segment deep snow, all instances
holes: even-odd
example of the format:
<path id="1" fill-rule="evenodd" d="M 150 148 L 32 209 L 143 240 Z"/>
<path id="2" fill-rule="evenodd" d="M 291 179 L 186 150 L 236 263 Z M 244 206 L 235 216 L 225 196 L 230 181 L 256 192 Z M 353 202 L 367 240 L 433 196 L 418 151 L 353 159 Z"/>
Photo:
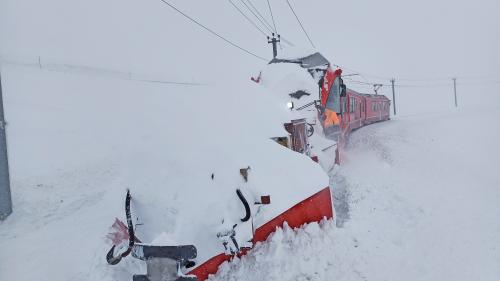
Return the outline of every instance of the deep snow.
<path id="1" fill-rule="evenodd" d="M 259 183 L 269 182 L 285 186 L 293 184 L 290 201 L 297 200 L 314 191 L 300 188 L 327 183 L 324 172 L 304 156 L 285 150 L 268 139 L 283 132 L 280 124 L 292 118 L 284 104 L 284 99 L 250 82 L 244 85 L 204 86 L 161 85 L 75 73 L 56 72 L 16 65 L 4 65 L 2 69 L 13 185 L 14 213 L 0 225 L 0 276 L 2 280 L 129 280 L 132 274 L 144 271 L 144 264 L 129 258 L 116 267 L 109 267 L 103 258 L 109 246 L 104 237 L 115 216 L 123 216 L 123 198 L 125 188 L 151 189 L 150 195 L 163 194 L 146 199 L 151 210 L 162 212 L 160 216 L 144 216 L 161 223 L 150 223 L 150 241 L 183 241 L 200 238 L 188 227 L 200 224 L 185 224 L 181 217 L 191 216 L 188 205 L 178 209 L 175 202 L 202 202 L 207 193 L 196 192 L 198 186 L 211 186 L 210 174 L 215 171 L 215 179 L 231 190 L 241 182 L 236 168 L 253 166 L 251 177 Z M 489 91 L 484 96 L 492 98 L 489 104 L 472 103 L 453 110 L 432 111 L 435 104 L 419 113 L 399 116 L 390 121 L 369 126 L 353 132 L 343 156 L 344 164 L 331 174 L 330 184 L 334 191 L 337 220 L 318 227 L 313 224 L 297 234 L 290 230 L 283 231 L 238 262 L 223 267 L 215 280 L 240 280 L 244 275 L 249 280 L 360 280 L 421 279 L 496 280 L 499 275 L 499 174 L 500 110 L 496 107 L 498 97 Z M 221 214 L 237 219 L 242 213 L 237 204 L 229 204 L 218 211 L 210 206 L 210 217 Z M 164 186 L 179 186 L 189 191 L 181 194 L 157 193 Z M 217 240 L 197 247 L 216 252 Z M 208 237 L 216 230 L 207 225 Z M 182 139 L 171 137 L 180 134 L 187 137 Z M 231 196 L 230 191 L 217 196 Z M 239 89 L 238 95 L 233 94 L 232 89 Z M 252 114 L 257 107 L 260 115 Z M 242 100 L 241 95 L 253 96 Z"/>
<path id="2" fill-rule="evenodd" d="M 9 128 L 9 147 L 18 157 L 11 157 L 15 213 L 0 225 L 0 280 L 129 280 L 132 274 L 145 270 L 143 263 L 127 258 L 117 267 L 109 267 L 103 259 L 108 246 L 105 239 L 106 232 L 115 215 L 122 215 L 124 188 L 147 186 L 157 188 L 165 183 L 182 185 L 187 178 L 179 173 L 188 171 L 190 182 L 200 178 L 210 182 L 206 161 L 196 165 L 195 176 L 177 162 L 193 164 L 193 159 L 209 159 L 227 153 L 225 159 L 237 159 L 230 167 L 219 167 L 223 176 L 235 173 L 231 168 L 247 165 L 241 159 L 259 155 L 252 151 L 237 156 L 235 147 L 205 141 L 195 151 L 175 149 L 177 140 L 169 138 L 172 133 L 190 136 L 181 146 L 195 145 L 205 123 L 189 123 L 198 130 L 192 130 L 182 121 L 198 119 L 196 115 L 178 119 L 171 115 L 178 111 L 189 112 L 191 104 L 182 103 L 186 96 L 171 94 L 181 92 L 202 98 L 195 104 L 202 107 L 228 95 L 203 96 L 205 92 L 218 93 L 211 87 L 160 86 L 121 80 L 83 76 L 8 65 L 3 70 Z M 345 162 L 330 175 L 335 197 L 337 221 L 310 225 L 297 233 L 289 229 L 279 230 L 269 243 L 262 244 L 239 262 L 224 265 L 214 280 L 407 280 L 497 280 L 499 275 L 500 211 L 499 169 L 500 112 L 493 101 L 488 107 L 465 106 L 458 109 L 401 116 L 357 130 L 351 135 L 343 158 Z M 280 99 L 265 108 L 259 105 L 260 112 L 274 113 L 257 117 L 259 126 L 252 126 L 254 119 L 245 121 L 259 147 L 279 156 L 272 161 L 283 161 L 292 167 L 300 163 L 295 178 L 286 172 L 275 180 L 323 181 L 322 172 L 311 162 L 304 162 L 303 156 L 283 150 L 268 140 L 268 136 L 279 132 L 281 126 L 274 126 L 270 118 L 278 124 L 289 116 Z M 183 233 L 180 210 L 169 206 L 181 196 L 189 203 L 190 194 L 154 198 L 152 205 L 164 209 L 161 219 L 165 225 L 176 225 L 177 233 Z M 241 123 L 216 123 L 224 116 L 214 113 L 213 130 L 226 134 L 224 141 L 241 139 L 237 128 Z M 153 241 L 177 241 L 178 237 L 159 227 Z M 242 109 L 251 111 L 252 100 L 235 99 L 226 102 L 246 105 Z M 249 82 L 249 91 L 258 95 L 262 89 Z M 255 158 L 256 176 L 263 162 Z M 165 150 L 176 155 L 176 162 L 165 155 Z M 304 172 L 302 163 L 311 163 L 310 171 Z M 37 96 L 36 90 L 42 90 L 50 96 Z M 267 170 L 277 168 L 268 159 Z M 170 169 L 154 168 L 164 162 Z M 220 114 L 239 114 L 231 110 Z M 271 95 L 261 98 L 274 100 Z M 143 99 L 136 99 L 138 92 Z M 165 129 L 165 123 L 173 124 Z"/>
<path id="3" fill-rule="evenodd" d="M 168 118 L 171 108 L 181 109 L 203 127 L 205 115 L 192 111 L 191 104 L 171 101 L 166 94 L 185 92 L 185 87 L 124 81 L 132 73 L 154 79 L 225 84 L 220 89 L 234 91 L 234 101 L 247 110 L 261 108 L 238 96 L 260 89 L 234 87 L 227 81 L 246 80 L 258 73 L 262 63 L 206 33 L 157 1 L 77 1 L 57 0 L 35 1 L 3 0 L 0 4 L 0 59 L 13 57 L 31 63 L 28 69 L 1 65 L 7 115 L 14 205 L 14 215 L 0 225 L 0 280 L 97 280 L 130 280 L 130 275 L 144 269 L 141 263 L 126 258 L 118 268 L 110 268 L 103 258 L 108 246 L 103 238 L 116 213 L 122 215 L 124 188 L 145 185 L 156 188 L 183 175 L 177 161 L 165 160 L 163 152 L 166 147 L 177 154 L 176 160 L 197 158 L 204 147 L 194 152 L 188 149 L 196 139 L 206 140 L 181 120 Z M 492 202 L 498 202 L 499 138 L 498 85 L 462 80 L 461 76 L 496 73 L 498 62 L 498 41 L 492 40 L 499 18 L 487 14 L 497 10 L 498 1 L 431 3 L 433 8 L 423 2 L 405 3 L 358 1 L 337 2 L 324 1 L 311 8 L 310 1 L 292 1 L 317 46 L 332 62 L 350 67 L 345 73 L 365 72 L 383 76 L 398 75 L 422 79 L 458 75 L 460 112 L 454 114 L 441 112 L 452 107 L 451 79 L 438 88 L 397 88 L 399 119 L 354 132 L 346 163 L 331 182 L 336 192 L 337 225 L 341 215 L 344 228 L 308 226 L 308 236 L 299 234 L 296 240 L 284 243 L 280 237 L 296 237 L 292 231 L 275 236 L 275 247 L 262 246 L 251 255 L 271 254 L 267 262 L 241 262 L 231 274 L 257 267 L 270 275 L 249 274 L 245 276 L 259 280 L 294 278 L 301 271 L 300 278 L 320 277 L 337 280 L 451 279 L 453 273 L 461 279 L 499 280 L 498 225 L 499 210 Z M 178 1 L 174 4 L 203 23 L 259 55 L 270 57 L 271 51 L 266 39 L 248 25 L 226 1 Z M 284 0 L 273 5 L 281 34 L 300 46 L 308 46 Z M 256 123 L 267 125 L 253 130 L 261 146 L 273 150 L 267 140 L 280 123 L 269 122 L 269 115 L 256 115 Z M 82 77 L 67 73 L 50 73 L 35 69 L 39 58 L 42 64 L 89 66 Z M 187 90 L 191 95 L 204 97 L 196 106 L 212 105 L 212 91 L 196 88 Z M 173 148 L 169 135 L 182 133 L 194 137 Z M 310 166 L 312 174 L 298 178 L 323 182 L 327 180 L 317 168 Z M 165 205 L 165 224 L 173 223 L 178 211 Z M 302 161 L 281 151 L 279 157 L 291 166 Z M 213 153 L 219 160 L 233 156 L 221 146 Z M 214 131 L 237 128 L 241 124 L 225 123 L 216 124 Z M 254 155 L 249 151 L 233 164 L 240 167 L 250 164 L 242 158 Z M 282 249 L 288 244 L 297 244 L 296 249 L 273 254 L 273 249 Z M 201 178 L 208 179 L 203 161 L 198 166 Z M 161 232 L 156 239 L 165 241 L 172 240 L 171 235 Z M 261 11 L 266 11 L 267 1 L 254 1 Z M 435 122 L 435 116 L 448 116 L 448 123 Z M 158 171 L 157 162 L 166 163 L 170 169 Z M 273 112 L 284 113 L 281 100 Z M 452 20 L 442 20 L 446 13 L 457 15 Z M 404 222 L 415 222 L 419 227 L 407 228 Z M 471 150 L 479 152 L 469 159 L 464 157 Z M 389 82 L 368 76 L 369 82 Z M 94 75 L 96 68 L 108 73 Z M 315 236 L 326 243 L 313 243 Z M 224 272 L 218 278 L 225 279 L 229 272 Z M 390 95 L 389 87 L 380 90 Z M 451 133 L 442 128 L 454 127 Z M 353 77 L 364 82 L 366 77 Z M 299 251 L 305 259 L 297 259 Z M 150 165 L 142 164 L 146 157 Z"/>
<path id="4" fill-rule="evenodd" d="M 239 244 L 250 239 L 252 223 L 257 227 L 328 185 L 328 177 L 318 165 L 304 155 L 292 152 L 272 141 L 270 137 L 287 135 L 282 124 L 290 119 L 289 110 L 269 93 L 251 82 L 246 82 L 245 87 L 235 84 L 196 86 L 162 85 L 59 72 L 14 65 L 4 66 L 4 98 L 9 125 L 8 134 L 15 211 L 0 227 L 2 255 L 1 275 L 8 280 L 16 277 L 26 280 L 49 277 L 53 280 L 127 278 L 141 270 L 141 266 L 128 266 L 124 263 L 111 268 L 104 263 L 105 253 L 110 246 L 105 237 L 115 217 L 124 219 L 123 205 L 126 188 L 130 188 L 133 196 L 133 212 L 136 218 L 138 238 L 147 243 L 165 236 L 179 244 L 195 244 L 198 249 L 198 263 L 225 251 L 215 234 L 238 222 L 237 237 Z M 240 223 L 245 211 L 234 193 L 240 187 L 250 203 L 258 201 L 261 195 L 271 195 L 272 205 L 260 207 L 252 205 L 255 216 L 252 222 Z M 251 167 L 247 184 L 239 174 L 239 168 Z M 20 277 L 14 265 L 22 259 L 25 270 Z M 40 268 L 45 259 L 54 261 Z"/>
<path id="5" fill-rule="evenodd" d="M 288 228 L 279 231 L 266 244 L 262 244 L 246 257 L 223 266 L 213 280 L 489 280 L 497 280 L 500 276 L 500 155 L 500 110 L 496 108 L 477 112 L 466 109 L 394 118 L 390 121 L 369 126 L 354 132 L 344 153 L 345 163 L 331 175 L 334 192 L 346 192 L 348 209 L 339 210 L 337 206 L 337 212 L 348 212 L 342 227 L 337 228 L 332 221 L 309 225 L 294 232 Z M 488 123 L 488 129 L 479 126 L 483 121 Z"/>

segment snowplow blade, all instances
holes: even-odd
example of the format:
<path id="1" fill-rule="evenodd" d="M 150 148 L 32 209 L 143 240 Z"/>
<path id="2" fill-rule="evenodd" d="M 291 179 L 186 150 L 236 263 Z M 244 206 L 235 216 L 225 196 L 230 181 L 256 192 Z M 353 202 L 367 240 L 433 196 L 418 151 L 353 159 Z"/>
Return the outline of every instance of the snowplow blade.
<path id="1" fill-rule="evenodd" d="M 198 281 L 197 277 L 193 275 L 181 275 L 180 270 L 181 266 L 188 260 L 196 258 L 197 254 L 197 249 L 192 245 L 170 246 L 156 246 L 144 244 L 134 244 L 132 251 L 132 256 L 141 260 L 146 261 L 147 269 L 146 275 L 133 275 L 133 281 Z"/>
<path id="2" fill-rule="evenodd" d="M 197 254 L 197 249 L 192 245 L 170 246 L 153 246 L 145 244 L 135 244 L 133 248 L 132 253 L 133 257 L 146 261 L 152 258 L 166 258 L 178 261 L 192 259 L 196 258 Z"/>
<path id="3" fill-rule="evenodd" d="M 292 228 L 297 228 L 304 224 L 314 222 L 318 222 L 325 218 L 328 219 L 332 219 L 334 215 L 333 206 L 330 188 L 327 187 L 322 190 L 300 202 L 271 220 L 256 229 L 252 240 L 253 244 L 264 241 L 275 231 L 277 227 L 282 227 L 285 222 Z M 207 280 L 209 275 L 217 273 L 218 268 L 223 262 L 231 260 L 234 256 L 222 253 L 211 258 L 189 272 L 190 275 L 195 275 L 199 281 Z M 248 251 L 243 249 L 237 256 L 239 257 L 245 255 Z"/>

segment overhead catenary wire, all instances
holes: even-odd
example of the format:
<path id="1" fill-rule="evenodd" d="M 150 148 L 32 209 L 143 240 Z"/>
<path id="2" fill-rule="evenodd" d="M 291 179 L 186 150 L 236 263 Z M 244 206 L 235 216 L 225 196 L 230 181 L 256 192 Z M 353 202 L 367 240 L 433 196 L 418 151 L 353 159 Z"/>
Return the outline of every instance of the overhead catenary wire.
<path id="1" fill-rule="evenodd" d="M 413 84 L 409 84 L 401 83 L 393 85 L 396 86 L 394 87 L 407 88 L 428 88 L 447 87 L 454 84 L 453 83 L 449 78 L 450 82 L 446 83 L 445 82 L 441 83 L 433 83 Z M 375 84 L 381 85 L 385 87 L 391 87 L 392 85 L 388 84 L 372 82 L 360 81 L 352 79 L 353 78 L 343 76 L 343 78 L 349 82 L 350 83 L 361 85 L 370 86 L 377 85 Z M 478 82 L 465 82 L 457 83 L 457 85 L 474 85 L 478 83 L 487 84 L 495 84 L 499 83 L 500 85 L 500 81 L 494 80 L 489 80 L 485 79 L 485 80 Z"/>
<path id="2" fill-rule="evenodd" d="M 274 28 L 275 33 L 278 34 L 278 32 L 276 26 L 276 25 L 272 11 L 272 10 L 269 0 L 267 0 L 268 5 L 272 21 Z"/>
<path id="3" fill-rule="evenodd" d="M 227 39 L 221 35 L 204 25 L 180 10 L 167 1 L 165 0 L 159 0 L 194 23 L 210 33 L 224 41 L 234 47 L 239 49 L 244 52 L 252 56 L 267 62 L 269 60 L 254 53 L 249 51 L 246 49 Z"/>
<path id="4" fill-rule="evenodd" d="M 316 47 L 312 41 L 310 37 L 304 27 L 298 16 L 294 10 L 289 0 L 286 0 L 287 3 L 291 10 L 298 22 L 303 31 L 313 48 L 317 48 Z"/>
<path id="5" fill-rule="evenodd" d="M 240 8 L 233 3 L 232 0 L 228 0 L 237 11 L 249 22 L 259 31 L 266 37 L 269 36 L 259 27 L 258 27 L 256 23 L 250 19 L 247 15 L 242 12 Z"/>
<path id="6" fill-rule="evenodd" d="M 244 0 L 240 0 L 240 1 L 251 14 L 259 21 L 262 26 L 270 32 L 268 33 L 270 33 L 274 32 L 272 28 L 273 27 L 269 25 L 265 19 L 264 20 L 264 21 L 252 10 Z"/>
<path id="7" fill-rule="evenodd" d="M 372 78 L 374 80 L 381 80 L 385 81 L 390 80 L 394 78 L 399 81 L 412 82 L 411 84 L 404 84 L 405 86 L 412 87 L 421 87 L 420 83 L 430 83 L 434 84 L 445 85 L 437 82 L 443 82 L 452 80 L 452 76 L 448 77 L 443 76 L 439 77 L 397 77 L 392 77 L 377 75 L 359 71 L 346 67 L 342 65 L 332 64 L 333 65 L 344 70 L 347 70 L 359 76 L 368 83 L 373 84 L 366 77 Z M 495 76 L 477 75 L 468 75 L 466 76 L 453 76 L 459 80 L 476 80 L 489 81 L 493 83 L 500 83 L 500 80 L 497 80 Z"/>
<path id="8" fill-rule="evenodd" d="M 251 0 L 239 0 L 243 2 L 248 2 L 248 3 L 253 9 L 257 14 L 263 21 L 260 21 L 269 28 L 267 29 L 272 32 L 272 27 L 266 19 L 260 12 L 253 4 Z"/>
<path id="9" fill-rule="evenodd" d="M 275 33 L 280 37 L 279 33 L 278 33 L 274 17 L 272 11 L 271 4 L 270 6 L 270 2 L 271 1 L 267 0 L 268 5 L 272 21 L 274 28 Z M 278 43 L 280 47 L 280 49 L 282 49 L 280 41 L 278 41 Z"/>
<path id="10" fill-rule="evenodd" d="M 114 79 L 147 83 L 176 85 L 189 86 L 205 86 L 210 85 L 205 83 L 178 81 L 159 79 L 151 75 L 141 74 L 123 70 L 109 69 L 94 66 L 65 63 L 43 63 L 40 56 L 37 61 L 20 61 L 13 59 L 7 59 L 0 56 L 0 66 L 5 65 L 11 65 L 15 66 L 40 69 L 39 70 L 67 74 L 102 77 L 106 77 Z M 149 76 L 150 78 L 145 78 Z"/>
<path id="11" fill-rule="evenodd" d="M 247 5 L 247 1 L 243 0 L 240 0 L 245 6 L 253 15 L 254 17 L 258 19 L 261 24 L 271 33 L 275 32 L 277 33 L 265 18 L 252 3 L 250 0 L 248 0 L 248 4 Z M 284 37 L 280 35 L 280 39 L 282 40 L 290 46 L 294 47 L 295 45 Z M 250 6 L 248 6 L 249 3 Z M 252 8 L 249 7 L 251 6 Z"/>

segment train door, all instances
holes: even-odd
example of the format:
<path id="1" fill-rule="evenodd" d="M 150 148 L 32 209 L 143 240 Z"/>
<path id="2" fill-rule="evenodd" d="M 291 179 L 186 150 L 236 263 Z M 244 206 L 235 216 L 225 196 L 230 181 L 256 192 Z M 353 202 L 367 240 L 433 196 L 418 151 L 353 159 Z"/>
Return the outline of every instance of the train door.
<path id="1" fill-rule="evenodd" d="M 308 155 L 309 153 L 308 145 L 307 128 L 306 119 L 296 119 L 298 120 L 293 120 L 289 123 L 284 124 L 286 130 L 290 133 L 291 145 L 291 149 L 297 152 L 302 153 Z"/>
<path id="2" fill-rule="evenodd" d="M 348 113 L 349 115 L 348 108 L 348 99 L 347 95 L 343 97 L 341 97 L 341 131 L 344 131 L 345 129 L 348 125 Z"/>
<path id="3" fill-rule="evenodd" d="M 349 128 L 349 126 L 351 119 L 350 107 L 351 103 L 350 100 L 351 100 L 350 96 L 352 95 L 348 94 L 343 98 L 344 102 L 342 103 L 343 107 L 343 110 L 341 123 L 342 125 L 341 130 L 342 128 L 342 134 L 344 134 L 345 135 Z"/>
<path id="4" fill-rule="evenodd" d="M 361 98 L 356 98 L 356 108 L 355 108 L 357 116 L 357 119 L 361 120 L 361 114 L 362 102 Z"/>
<path id="5" fill-rule="evenodd" d="M 360 106 L 360 115 L 362 122 L 363 123 L 366 118 L 366 100 L 363 96 L 361 99 Z"/>

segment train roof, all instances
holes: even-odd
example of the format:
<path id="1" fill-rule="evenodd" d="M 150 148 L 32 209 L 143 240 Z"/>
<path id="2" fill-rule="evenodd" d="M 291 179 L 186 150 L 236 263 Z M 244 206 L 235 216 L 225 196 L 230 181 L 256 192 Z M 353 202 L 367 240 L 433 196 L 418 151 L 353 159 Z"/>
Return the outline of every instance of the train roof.
<path id="1" fill-rule="evenodd" d="M 299 64 L 301 67 L 306 68 L 313 68 L 323 66 L 328 66 L 330 63 L 325 57 L 318 52 L 317 52 L 310 55 L 304 57 L 298 58 L 275 58 L 269 62 L 269 64 L 278 63 L 292 63 Z"/>
<path id="2" fill-rule="evenodd" d="M 368 97 L 374 99 L 379 99 L 390 100 L 384 95 L 368 94 L 364 93 L 360 93 L 351 89 L 347 89 L 347 92 L 352 94 L 356 94 L 361 96 Z"/>

